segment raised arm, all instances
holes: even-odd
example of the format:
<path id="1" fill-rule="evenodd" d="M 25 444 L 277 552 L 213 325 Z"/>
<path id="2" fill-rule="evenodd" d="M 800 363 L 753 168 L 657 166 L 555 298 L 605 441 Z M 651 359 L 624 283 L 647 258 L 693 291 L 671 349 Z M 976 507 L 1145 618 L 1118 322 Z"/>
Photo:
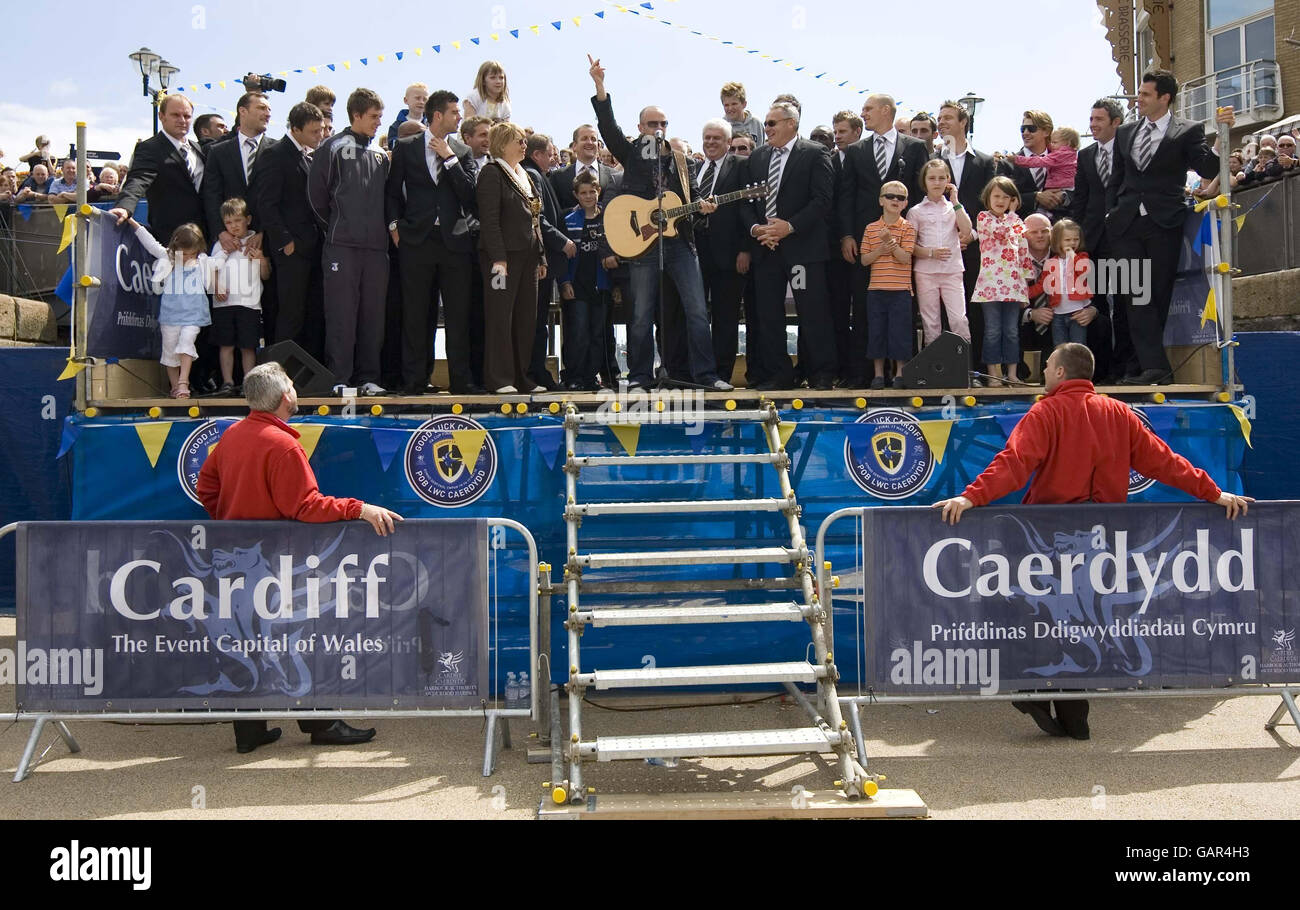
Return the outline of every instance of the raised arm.
<path id="1" fill-rule="evenodd" d="M 630 160 L 632 147 L 615 120 L 612 109 L 612 104 L 604 84 L 605 70 L 601 65 L 599 59 L 594 59 L 588 54 L 590 65 L 589 72 L 595 85 L 596 93 L 592 100 L 593 108 L 597 116 L 598 128 L 604 142 L 616 159 L 626 166 Z"/>

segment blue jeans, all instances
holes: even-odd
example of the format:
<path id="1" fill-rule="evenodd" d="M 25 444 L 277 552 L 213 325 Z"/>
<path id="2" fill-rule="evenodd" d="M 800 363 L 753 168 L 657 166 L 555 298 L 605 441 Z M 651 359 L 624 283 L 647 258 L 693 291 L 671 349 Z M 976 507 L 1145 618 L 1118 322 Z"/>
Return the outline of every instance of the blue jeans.
<path id="1" fill-rule="evenodd" d="M 1074 313 L 1069 314 L 1054 314 L 1052 319 L 1051 328 L 1054 347 L 1069 342 L 1086 344 L 1087 334 L 1087 327 L 1080 325 L 1072 319 Z"/>
<path id="2" fill-rule="evenodd" d="M 1017 364 L 1020 356 L 1019 345 L 1019 325 L 1021 304 L 1015 301 L 981 302 L 985 322 L 983 341 L 983 362 L 990 365 Z"/>
<path id="3" fill-rule="evenodd" d="M 702 278 L 698 262 L 691 248 L 682 239 L 675 238 L 664 241 L 664 277 L 672 281 L 678 292 L 685 315 L 689 361 L 693 382 L 704 385 L 711 384 L 717 377 Z M 655 352 L 653 334 L 659 298 L 658 250 L 652 249 L 643 256 L 628 263 L 633 305 L 627 329 L 627 348 L 629 380 L 647 385 L 653 382 Z"/>

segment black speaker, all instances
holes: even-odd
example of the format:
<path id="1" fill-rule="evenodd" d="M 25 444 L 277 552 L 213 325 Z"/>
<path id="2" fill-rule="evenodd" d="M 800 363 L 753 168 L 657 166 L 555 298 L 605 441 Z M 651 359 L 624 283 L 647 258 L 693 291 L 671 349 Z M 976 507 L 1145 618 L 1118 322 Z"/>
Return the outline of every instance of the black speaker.
<path id="1" fill-rule="evenodd" d="M 909 389 L 964 389 L 970 387 L 969 343 L 959 336 L 950 332 L 943 332 L 935 341 L 904 365 L 902 374 L 904 386 Z"/>
<path id="2" fill-rule="evenodd" d="M 323 365 L 309 354 L 299 345 L 292 341 L 284 341 L 260 350 L 256 358 L 259 364 L 273 361 L 279 363 L 293 382 L 299 397 L 306 398 L 333 397 L 333 389 L 337 382 L 335 376 Z"/>

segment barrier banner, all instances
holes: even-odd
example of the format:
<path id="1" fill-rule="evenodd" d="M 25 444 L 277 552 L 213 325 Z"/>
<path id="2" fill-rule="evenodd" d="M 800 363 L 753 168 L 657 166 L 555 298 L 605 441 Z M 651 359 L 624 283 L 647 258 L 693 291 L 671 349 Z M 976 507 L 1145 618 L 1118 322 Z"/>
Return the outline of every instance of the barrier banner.
<path id="1" fill-rule="evenodd" d="M 951 528 L 931 509 L 867 510 L 863 522 L 866 679 L 878 692 L 894 694 L 998 693 L 1021 690 L 1215 687 L 1300 681 L 1300 653 L 1294 641 L 1300 621 L 1300 583 L 1293 560 L 1300 551 L 1300 503 L 1253 504 L 1247 517 L 1228 522 L 1223 508 L 1207 504 L 1081 505 L 973 509 Z"/>
<path id="2" fill-rule="evenodd" d="M 109 522 L 26 524 L 17 530 L 17 647 L 13 654 L 0 654 L 0 682 L 16 683 L 18 710 L 315 709 L 388 708 L 475 708 L 488 696 L 487 523 L 479 518 L 404 522 L 386 539 L 361 522 L 322 524 L 279 522 Z"/>
<path id="3" fill-rule="evenodd" d="M 88 273 L 100 278 L 100 287 L 91 289 L 88 298 L 89 313 L 86 352 L 89 357 L 157 360 L 160 354 L 161 337 L 158 325 L 159 297 L 153 293 L 151 278 L 154 261 L 129 227 L 116 225 L 111 218 L 95 218 L 88 221 L 90 232 Z"/>

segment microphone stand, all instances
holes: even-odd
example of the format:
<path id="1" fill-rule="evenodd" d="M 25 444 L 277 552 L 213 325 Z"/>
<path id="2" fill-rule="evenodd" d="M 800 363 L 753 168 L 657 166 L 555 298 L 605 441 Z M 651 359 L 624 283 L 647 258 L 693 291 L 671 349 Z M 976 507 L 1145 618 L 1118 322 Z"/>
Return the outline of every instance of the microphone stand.
<path id="1" fill-rule="evenodd" d="M 665 303 L 665 269 L 664 232 L 666 228 L 665 217 L 662 143 L 667 141 L 656 132 L 655 140 L 656 174 L 657 193 L 658 259 L 659 278 L 658 285 L 658 317 L 656 329 L 660 334 L 659 345 L 661 354 L 666 353 L 666 332 L 662 331 L 666 320 Z M 669 376 L 666 358 L 662 358 L 661 366 L 665 377 Z"/>

